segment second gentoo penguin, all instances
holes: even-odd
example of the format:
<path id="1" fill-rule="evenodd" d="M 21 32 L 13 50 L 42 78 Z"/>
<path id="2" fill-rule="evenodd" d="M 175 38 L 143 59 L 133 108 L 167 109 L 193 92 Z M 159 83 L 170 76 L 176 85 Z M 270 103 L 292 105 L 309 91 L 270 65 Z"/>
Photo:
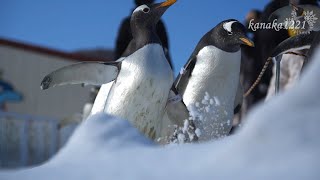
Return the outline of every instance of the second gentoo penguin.
<path id="1" fill-rule="evenodd" d="M 287 39 L 282 42 L 275 48 L 270 57 L 275 58 L 284 54 L 289 53 L 293 53 L 300 50 L 308 50 L 308 52 L 305 56 L 306 56 L 304 60 L 303 67 L 302 66 L 303 70 L 308 63 L 308 62 L 311 58 L 314 53 L 314 50 L 318 45 L 320 41 L 320 33 L 319 31 L 317 32 L 312 32 L 309 34 L 299 34 L 295 36 L 291 37 Z"/>
<path id="2" fill-rule="evenodd" d="M 189 59 L 187 63 L 181 71 L 175 82 L 175 87 L 182 96 L 185 104 L 189 110 L 196 126 L 201 132 L 200 141 L 218 138 L 228 135 L 232 127 L 232 123 L 235 107 L 242 104 L 242 94 L 236 99 L 237 92 L 241 90 L 239 81 L 241 57 L 241 45 L 254 46 L 253 42 L 246 37 L 245 28 L 238 20 L 229 19 L 220 23 L 215 27 L 203 36 Z"/>
<path id="3" fill-rule="evenodd" d="M 316 34 L 315 32 L 311 32 L 310 34 L 300 34 L 289 38 L 280 43 L 273 51 L 270 57 L 274 58 L 275 57 L 288 53 L 300 50 L 309 49 L 314 39 Z"/>
<path id="4" fill-rule="evenodd" d="M 296 27 L 300 34 L 289 38 L 285 40 L 276 47 L 270 57 L 276 57 L 283 54 L 297 50 L 310 49 L 312 50 L 308 52 L 307 57 L 304 64 L 306 64 L 308 60 L 313 53 L 313 49 L 318 46 L 319 40 L 320 23 L 317 16 L 319 15 L 320 11 L 319 5 L 313 5 L 318 3 L 314 2 L 314 4 L 299 5 L 293 5 L 287 6 L 279 9 L 272 13 L 269 19 L 274 19 L 278 18 L 280 22 L 286 19 L 291 16 L 298 16 L 301 20 L 301 25 Z M 306 24 L 306 27 L 303 26 Z M 312 23 L 309 25 L 307 24 Z"/>
<path id="5" fill-rule="evenodd" d="M 276 20 L 280 23 L 284 22 L 285 28 L 288 28 L 289 34 L 296 35 L 287 39 L 282 42 L 275 48 L 270 57 L 271 57 L 275 60 L 276 72 L 276 78 L 275 82 L 276 94 L 279 90 L 280 86 L 280 67 L 283 53 L 284 54 L 291 53 L 298 54 L 294 51 L 307 49 L 311 48 L 306 57 L 303 64 L 303 68 L 307 64 L 308 60 L 312 54 L 313 47 L 316 47 L 319 42 L 316 40 L 319 35 L 320 25 L 317 15 L 320 13 L 320 9 L 318 6 L 316 1 L 309 1 L 313 4 L 297 5 L 292 4 L 279 9 L 272 13 L 269 19 L 272 20 Z M 290 24 L 288 24 L 288 20 L 290 20 Z"/>
<path id="6" fill-rule="evenodd" d="M 155 31 L 156 24 L 165 12 L 177 0 L 169 0 L 165 2 L 151 5 L 142 5 L 136 8 L 133 13 L 131 19 L 131 26 L 133 38 L 123 56 L 125 57 L 118 61 L 111 63 L 82 63 L 65 67 L 54 72 L 45 77 L 41 84 L 43 89 L 59 85 L 84 83 L 89 84 L 99 85 L 114 81 L 106 101 L 103 112 L 129 120 L 136 127 L 149 138 L 154 139 L 160 137 L 161 122 L 167 102 L 170 90 L 173 83 L 173 73 L 167 60 L 160 41 Z"/>

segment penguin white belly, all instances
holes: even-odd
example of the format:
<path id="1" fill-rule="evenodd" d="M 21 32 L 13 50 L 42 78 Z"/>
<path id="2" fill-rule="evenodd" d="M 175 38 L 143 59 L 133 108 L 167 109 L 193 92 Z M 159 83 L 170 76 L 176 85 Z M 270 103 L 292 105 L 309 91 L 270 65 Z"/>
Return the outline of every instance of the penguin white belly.
<path id="1" fill-rule="evenodd" d="M 183 99 L 191 114 L 196 120 L 195 122 L 197 127 L 202 131 L 199 140 L 208 140 L 222 137 L 228 134 L 232 126 L 233 113 L 234 107 L 234 100 L 236 95 L 240 71 L 241 53 L 240 51 L 232 53 L 225 52 L 213 46 L 207 46 L 198 53 L 197 61 L 185 91 L 183 95 Z"/>
<path id="2" fill-rule="evenodd" d="M 93 115 L 104 111 L 104 109 L 107 99 L 108 96 L 112 86 L 114 82 L 115 81 L 111 81 L 111 82 L 104 84 L 101 86 L 99 91 L 94 102 L 93 106 L 91 110 L 90 115 Z M 115 62 L 122 62 L 125 58 L 126 57 L 121 57 Z"/>
<path id="3" fill-rule="evenodd" d="M 114 82 L 113 80 L 112 82 L 105 84 L 104 84 L 101 86 L 96 98 L 93 105 L 90 115 L 93 115 L 98 113 L 103 112 L 108 95 L 111 88 Z"/>
<path id="4" fill-rule="evenodd" d="M 164 113 L 164 109 L 168 98 L 169 92 L 173 82 L 173 74 L 169 64 L 160 45 L 156 44 L 149 44 L 140 49 L 124 60 L 121 65 L 121 69 L 118 76 L 109 93 L 104 112 L 123 118 L 127 119 L 142 132 L 147 136 L 153 139 L 160 137 L 161 121 Z"/>

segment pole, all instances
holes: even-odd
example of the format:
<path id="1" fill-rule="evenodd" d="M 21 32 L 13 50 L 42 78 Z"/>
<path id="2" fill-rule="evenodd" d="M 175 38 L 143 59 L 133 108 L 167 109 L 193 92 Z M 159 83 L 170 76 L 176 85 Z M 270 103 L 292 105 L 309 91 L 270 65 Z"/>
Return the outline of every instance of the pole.
<path id="1" fill-rule="evenodd" d="M 279 93 L 280 89 L 280 72 L 282 55 L 278 55 L 280 56 L 275 57 L 276 69 L 276 74 L 275 89 L 275 94 L 277 95 Z"/>

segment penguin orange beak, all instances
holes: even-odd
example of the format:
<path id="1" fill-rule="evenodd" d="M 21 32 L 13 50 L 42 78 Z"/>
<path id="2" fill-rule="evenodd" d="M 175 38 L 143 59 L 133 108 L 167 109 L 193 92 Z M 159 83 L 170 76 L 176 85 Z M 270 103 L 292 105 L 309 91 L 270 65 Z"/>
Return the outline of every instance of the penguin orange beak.
<path id="1" fill-rule="evenodd" d="M 246 38 L 240 38 L 241 42 L 245 45 L 252 47 L 256 46 L 254 44 L 250 39 Z"/>
<path id="2" fill-rule="evenodd" d="M 176 3 L 177 0 L 168 0 L 166 1 L 162 3 L 161 3 L 159 7 L 167 7 L 173 5 L 175 3 Z"/>

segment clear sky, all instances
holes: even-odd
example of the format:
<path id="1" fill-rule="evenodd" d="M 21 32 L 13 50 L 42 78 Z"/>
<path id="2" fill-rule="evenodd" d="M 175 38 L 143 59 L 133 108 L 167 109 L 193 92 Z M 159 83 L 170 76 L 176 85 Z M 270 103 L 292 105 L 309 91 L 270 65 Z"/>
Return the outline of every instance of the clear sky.
<path id="1" fill-rule="evenodd" d="M 106 48 L 113 48 L 114 46 L 118 28 L 122 19 L 130 14 L 134 6 L 134 0 L 46 0 L 0 0 L 0 37 L 5 38 L 13 39 L 65 51 L 72 51 L 82 49 L 101 47 Z M 178 2 L 171 7 L 163 17 L 170 39 L 170 48 L 176 71 L 178 71 L 184 65 L 200 38 L 208 31 L 221 21 L 226 19 L 233 18 L 242 21 L 249 10 L 254 9 L 262 9 L 270 0 L 178 0 Z"/>

